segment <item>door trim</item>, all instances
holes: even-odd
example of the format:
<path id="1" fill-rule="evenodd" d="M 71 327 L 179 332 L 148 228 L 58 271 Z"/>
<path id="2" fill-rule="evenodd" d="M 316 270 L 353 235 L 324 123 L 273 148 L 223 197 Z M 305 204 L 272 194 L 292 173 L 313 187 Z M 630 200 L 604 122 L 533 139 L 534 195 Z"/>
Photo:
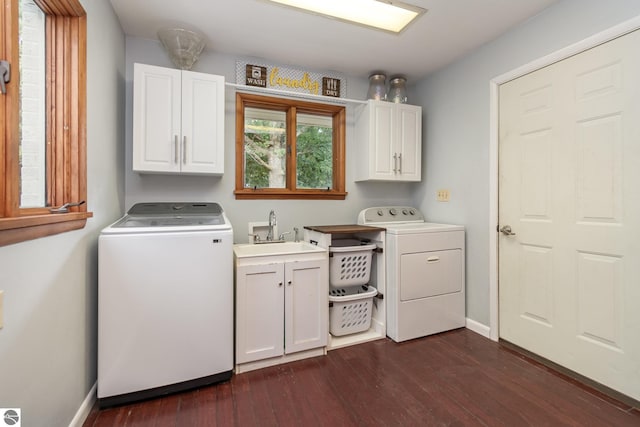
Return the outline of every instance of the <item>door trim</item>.
<path id="1" fill-rule="evenodd" d="M 499 103 L 499 86 L 502 84 L 602 44 L 636 30 L 640 29 L 640 15 L 612 27 L 524 65 L 493 78 L 489 83 L 490 97 L 489 184 L 489 200 L 490 204 L 489 219 L 489 293 L 490 311 L 489 338 L 497 342 L 499 338 L 499 305 L 498 282 L 498 235 L 496 231 L 498 223 L 498 173 Z"/>

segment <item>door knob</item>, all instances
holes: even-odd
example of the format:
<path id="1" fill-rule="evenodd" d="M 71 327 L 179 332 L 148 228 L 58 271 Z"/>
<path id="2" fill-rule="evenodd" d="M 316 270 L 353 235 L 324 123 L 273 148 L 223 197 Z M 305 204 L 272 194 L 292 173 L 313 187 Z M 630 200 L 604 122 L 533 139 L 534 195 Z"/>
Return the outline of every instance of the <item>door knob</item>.
<path id="1" fill-rule="evenodd" d="M 505 235 L 514 235 L 517 233 L 512 232 L 511 226 L 510 225 L 506 225 L 502 227 L 497 230 L 501 232 Z"/>

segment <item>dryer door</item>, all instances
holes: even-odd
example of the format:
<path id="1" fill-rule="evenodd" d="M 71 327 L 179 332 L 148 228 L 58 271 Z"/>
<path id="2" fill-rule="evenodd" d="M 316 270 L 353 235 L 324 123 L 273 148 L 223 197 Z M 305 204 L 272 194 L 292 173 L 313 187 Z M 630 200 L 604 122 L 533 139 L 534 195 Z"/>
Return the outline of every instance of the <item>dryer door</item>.
<path id="1" fill-rule="evenodd" d="M 448 294 L 462 291 L 461 268 L 463 254 L 461 248 L 441 251 L 430 251 L 402 254 L 400 258 L 400 300 L 405 301 Z"/>

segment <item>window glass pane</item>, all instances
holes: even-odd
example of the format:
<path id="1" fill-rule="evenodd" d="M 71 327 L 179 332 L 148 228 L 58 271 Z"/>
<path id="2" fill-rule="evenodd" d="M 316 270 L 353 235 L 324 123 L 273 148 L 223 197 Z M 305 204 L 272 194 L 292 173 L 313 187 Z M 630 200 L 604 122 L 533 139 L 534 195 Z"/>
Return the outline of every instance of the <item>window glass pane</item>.
<path id="1" fill-rule="evenodd" d="M 286 130 L 286 113 L 281 111 L 246 107 L 245 112 L 244 141 L 244 169 L 245 173 L 244 182 L 245 188 L 286 188 L 286 151 L 287 147 Z"/>
<path id="2" fill-rule="evenodd" d="M 296 138 L 297 188 L 316 189 L 333 189 L 333 144 L 332 117 L 304 114 L 297 114 L 297 129 Z"/>
<path id="3" fill-rule="evenodd" d="M 19 149 L 20 179 L 20 207 L 41 207 L 46 205 L 46 157 L 45 128 L 46 124 L 45 113 L 45 15 L 37 5 L 31 0 L 19 0 L 19 35 L 20 89 L 20 114 L 19 121 L 20 143 Z"/>

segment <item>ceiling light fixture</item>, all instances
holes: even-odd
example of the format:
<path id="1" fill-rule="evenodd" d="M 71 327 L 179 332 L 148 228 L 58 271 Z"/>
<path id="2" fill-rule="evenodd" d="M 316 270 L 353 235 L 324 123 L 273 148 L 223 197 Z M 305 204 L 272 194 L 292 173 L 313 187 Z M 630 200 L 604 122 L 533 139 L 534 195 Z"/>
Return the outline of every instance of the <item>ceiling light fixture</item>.
<path id="1" fill-rule="evenodd" d="M 407 25 L 426 12 L 426 9 L 396 1 L 373 0 L 267 0 L 273 2 L 305 11 L 371 27 L 398 34 L 405 29 Z"/>
<path id="2" fill-rule="evenodd" d="M 158 37 L 168 54 L 173 63 L 182 70 L 190 70 L 194 64 L 198 59 L 200 54 L 205 46 L 205 42 L 204 38 L 200 33 L 180 28 L 167 28 L 157 32 Z"/>

